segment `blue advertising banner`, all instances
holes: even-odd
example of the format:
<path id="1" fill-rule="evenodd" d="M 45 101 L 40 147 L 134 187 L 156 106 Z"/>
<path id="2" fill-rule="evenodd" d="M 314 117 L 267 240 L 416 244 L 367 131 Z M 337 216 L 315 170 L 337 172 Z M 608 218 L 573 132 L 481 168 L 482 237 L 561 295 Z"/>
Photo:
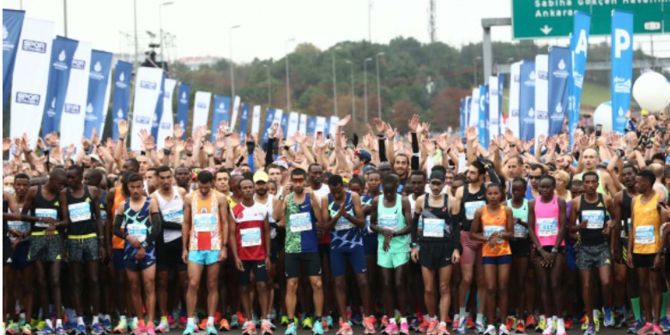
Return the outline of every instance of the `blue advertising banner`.
<path id="1" fill-rule="evenodd" d="M 548 109 L 549 117 L 549 136 L 553 136 L 562 133 L 565 118 L 568 104 L 569 93 L 568 84 L 570 73 L 572 67 L 570 49 L 563 47 L 551 47 L 549 50 L 548 60 L 549 66 L 548 80 L 549 94 L 549 105 Z"/>
<path id="2" fill-rule="evenodd" d="M 186 132 L 188 121 L 189 104 L 190 96 L 190 84 L 182 82 L 180 82 L 178 90 L 177 116 L 177 123 L 183 131 L 182 140 L 186 138 Z"/>
<path id="3" fill-rule="evenodd" d="M 16 53 L 25 15 L 25 11 L 19 10 L 3 9 L 3 101 L 8 102 L 10 94 L 11 81 Z"/>
<path id="4" fill-rule="evenodd" d="M 519 136 L 521 140 L 528 141 L 534 138 L 534 131 L 535 113 L 534 109 L 535 103 L 535 62 L 531 60 L 524 60 L 520 67 L 520 81 L 519 104 L 519 117 L 520 127 Z"/>
<path id="5" fill-rule="evenodd" d="M 266 111 L 265 121 L 264 124 L 264 128 L 260 130 L 263 131 L 262 143 L 264 146 L 267 142 L 268 138 L 268 133 L 271 127 L 274 120 L 275 114 L 275 109 L 273 108 L 268 108 Z"/>
<path id="6" fill-rule="evenodd" d="M 228 122 L 230 117 L 231 103 L 231 98 L 227 96 L 214 95 L 214 111 L 212 120 L 211 131 L 211 142 L 215 142 L 217 132 L 222 122 Z"/>
<path id="7" fill-rule="evenodd" d="M 118 122 L 121 120 L 128 120 L 129 105 L 130 99 L 130 91 L 131 87 L 130 83 L 132 75 L 133 67 L 131 63 L 126 62 L 119 60 L 116 64 L 113 79 L 114 79 L 113 83 L 114 87 L 112 99 L 112 111 L 113 115 L 112 132 L 112 139 L 117 140 L 119 136 L 118 127 Z"/>
<path id="8" fill-rule="evenodd" d="M 242 108 L 239 125 L 239 132 L 243 140 L 246 136 L 250 111 L 250 106 L 247 102 L 242 105 Z"/>
<path id="9" fill-rule="evenodd" d="M 70 70 L 73 60 L 74 54 L 78 45 L 78 41 L 59 36 L 57 36 L 53 43 L 49 71 L 49 78 L 47 84 L 46 102 L 42 126 L 42 135 L 43 137 L 52 132 L 60 131 L 61 117 L 63 111 L 70 74 Z"/>
<path id="10" fill-rule="evenodd" d="M 612 119 L 612 131 L 623 134 L 625 130 L 627 122 L 626 114 L 629 109 L 632 84 L 633 40 L 633 13 L 615 10 L 612 13 L 611 42 L 611 85 Z"/>
<path id="11" fill-rule="evenodd" d="M 571 36 L 570 47 L 572 62 L 572 74 L 569 78 L 569 101 L 568 124 L 570 143 L 571 146 L 574 136 L 574 130 L 579 120 L 582 90 L 583 86 L 583 80 L 585 75 L 588 46 L 588 40 L 590 29 L 590 16 L 579 11 L 574 14 L 574 25 L 573 32 Z"/>
<path id="12" fill-rule="evenodd" d="M 315 134 L 316 130 L 316 117 L 314 116 L 308 116 L 307 121 L 306 131 L 306 135 L 308 135 L 312 136 Z"/>
<path id="13" fill-rule="evenodd" d="M 466 122 L 466 117 L 465 108 L 467 100 L 467 98 L 465 97 L 460 99 L 459 111 L 460 119 L 459 117 L 460 125 L 460 129 L 461 137 L 464 137 L 464 130 Z"/>
<path id="14" fill-rule="evenodd" d="M 488 149 L 489 143 L 489 131 L 488 126 L 489 116 L 488 114 L 489 110 L 488 85 L 479 85 L 479 113 L 478 128 L 479 144 Z"/>
<path id="15" fill-rule="evenodd" d="M 90 138 L 95 127 L 98 135 L 103 136 L 105 121 L 107 113 L 109 88 L 110 76 L 111 72 L 112 54 L 108 52 L 97 50 L 92 50 L 91 59 L 91 65 L 89 75 L 89 79 L 87 103 L 84 130 L 84 137 Z"/>
<path id="16" fill-rule="evenodd" d="M 283 112 L 281 119 L 280 126 L 284 135 L 285 138 L 287 136 L 287 132 L 289 115 L 288 111 L 284 113 Z"/>

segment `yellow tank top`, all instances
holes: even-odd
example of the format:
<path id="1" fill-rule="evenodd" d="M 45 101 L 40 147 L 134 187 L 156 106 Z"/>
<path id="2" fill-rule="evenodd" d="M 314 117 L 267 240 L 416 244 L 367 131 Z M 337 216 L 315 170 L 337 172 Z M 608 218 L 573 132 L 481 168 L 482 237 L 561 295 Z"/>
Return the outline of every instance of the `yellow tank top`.
<path id="1" fill-rule="evenodd" d="M 112 206 L 111 210 L 112 210 L 112 219 L 113 221 L 116 214 L 116 209 L 119 206 L 123 206 L 125 199 L 123 192 L 121 183 L 117 183 L 115 188 L 115 192 Z M 125 245 L 125 240 L 113 234 L 112 239 L 112 249 L 124 249 Z"/>
<path id="2" fill-rule="evenodd" d="M 483 235 L 487 238 L 495 233 L 504 233 L 506 230 L 506 223 L 507 218 L 505 206 L 501 206 L 499 210 L 495 212 L 491 212 L 488 210 L 488 206 L 484 206 L 481 218 Z M 491 247 L 488 242 L 483 244 L 483 251 L 482 255 L 485 257 L 493 257 L 509 255 L 511 254 L 511 248 L 508 240 L 501 239 L 494 247 Z"/>
<path id="3" fill-rule="evenodd" d="M 640 194 L 634 198 L 632 210 L 634 214 L 633 225 L 634 234 L 633 253 L 640 254 L 653 254 L 659 251 L 661 242 L 660 235 L 661 218 L 657 209 L 659 196 L 655 191 L 653 197 L 646 203 L 642 203 Z"/>
<path id="4" fill-rule="evenodd" d="M 189 245 L 189 250 L 194 251 L 221 250 L 221 233 L 219 224 L 219 220 L 218 202 L 216 193 L 210 192 L 209 198 L 203 199 L 199 192 L 193 192 L 192 205 L 192 224 Z"/>

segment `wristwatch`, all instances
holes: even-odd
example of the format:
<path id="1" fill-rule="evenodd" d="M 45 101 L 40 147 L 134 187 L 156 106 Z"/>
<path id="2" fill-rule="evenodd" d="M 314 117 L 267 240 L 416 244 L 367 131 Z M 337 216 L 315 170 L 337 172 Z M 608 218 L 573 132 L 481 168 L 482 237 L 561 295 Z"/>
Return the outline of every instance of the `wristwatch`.
<path id="1" fill-rule="evenodd" d="M 552 253 L 558 253 L 558 249 L 555 245 L 551 250 Z"/>

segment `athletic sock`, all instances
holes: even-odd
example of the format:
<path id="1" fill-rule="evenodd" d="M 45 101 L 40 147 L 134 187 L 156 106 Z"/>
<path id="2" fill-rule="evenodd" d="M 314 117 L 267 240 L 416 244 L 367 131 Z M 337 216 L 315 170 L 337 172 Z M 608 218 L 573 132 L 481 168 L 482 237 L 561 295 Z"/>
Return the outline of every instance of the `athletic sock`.
<path id="1" fill-rule="evenodd" d="M 213 316 L 210 316 L 208 317 L 207 326 L 214 326 L 214 318 Z"/>
<path id="2" fill-rule="evenodd" d="M 195 325 L 194 319 L 193 317 L 189 317 L 188 319 L 187 317 L 187 325 Z"/>
<path id="3" fill-rule="evenodd" d="M 481 313 L 477 313 L 476 318 L 476 323 L 483 324 L 483 314 Z M 492 323 L 495 320 L 491 320 Z"/>
<path id="4" fill-rule="evenodd" d="M 56 321 L 56 325 L 57 329 L 58 327 L 62 327 L 62 321 L 61 319 L 57 319 Z"/>
<path id="5" fill-rule="evenodd" d="M 49 318 L 45 320 L 46 326 L 49 328 L 53 329 L 53 325 L 51 319 Z"/>
<path id="6" fill-rule="evenodd" d="M 80 316 L 76 318 L 77 320 L 77 325 L 84 325 L 83 317 Z"/>
<path id="7" fill-rule="evenodd" d="M 459 315 L 463 318 L 467 318 L 466 307 L 464 306 L 459 308 Z"/>
<path id="8" fill-rule="evenodd" d="M 94 315 L 92 320 L 92 324 L 96 324 L 99 323 L 99 319 L 100 317 L 96 315 Z"/>

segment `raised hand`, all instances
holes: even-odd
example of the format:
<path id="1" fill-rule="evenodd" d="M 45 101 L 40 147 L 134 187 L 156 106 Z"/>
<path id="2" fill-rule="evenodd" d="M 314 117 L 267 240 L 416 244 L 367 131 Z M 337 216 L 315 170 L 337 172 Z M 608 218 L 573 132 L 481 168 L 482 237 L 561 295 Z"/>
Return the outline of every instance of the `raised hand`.
<path id="1" fill-rule="evenodd" d="M 175 143 L 175 141 L 173 137 L 169 136 L 167 136 L 164 141 L 164 148 L 170 150 L 174 147 Z"/>
<path id="2" fill-rule="evenodd" d="M 128 121 L 123 119 L 118 121 L 117 125 L 119 133 L 119 137 L 121 138 L 125 138 L 128 132 Z"/>
<path id="3" fill-rule="evenodd" d="M 3 139 L 3 152 L 8 151 L 10 149 L 11 145 L 11 139 L 7 137 Z"/>
<path id="4" fill-rule="evenodd" d="M 384 133 L 385 129 L 385 125 L 383 121 L 382 120 L 378 118 L 374 118 L 372 121 L 372 125 L 377 134 L 381 134 Z"/>
<path id="5" fill-rule="evenodd" d="M 184 133 L 184 129 L 182 129 L 182 128 L 179 124 L 175 124 L 174 127 L 174 137 L 178 139 L 181 139 Z"/>
<path id="6" fill-rule="evenodd" d="M 393 139 L 395 136 L 397 131 L 393 128 L 387 123 L 384 123 L 385 127 L 385 135 L 387 138 L 388 139 Z"/>
<path id="7" fill-rule="evenodd" d="M 343 118 L 339 120 L 338 125 L 338 126 L 342 128 L 346 126 L 350 120 L 352 116 L 348 115 Z"/>
<path id="8" fill-rule="evenodd" d="M 436 138 L 436 143 L 439 148 L 443 151 L 446 151 L 448 148 L 448 135 L 445 133 L 443 133 Z"/>
<path id="9" fill-rule="evenodd" d="M 91 140 L 91 144 L 95 146 L 99 145 L 100 143 L 100 137 L 98 136 L 97 129 L 94 127 L 92 131 Z"/>
<path id="10" fill-rule="evenodd" d="M 417 133 L 417 129 L 420 125 L 420 120 L 418 115 L 416 114 L 414 114 L 411 118 L 408 125 L 408 128 L 411 133 Z"/>
<path id="11" fill-rule="evenodd" d="M 204 143 L 203 150 L 207 155 L 213 155 L 214 151 L 214 147 L 211 142 L 207 141 Z"/>
<path id="12" fill-rule="evenodd" d="M 469 141 L 476 141 L 477 137 L 477 131 L 475 127 L 468 127 L 466 130 L 466 139 Z"/>

